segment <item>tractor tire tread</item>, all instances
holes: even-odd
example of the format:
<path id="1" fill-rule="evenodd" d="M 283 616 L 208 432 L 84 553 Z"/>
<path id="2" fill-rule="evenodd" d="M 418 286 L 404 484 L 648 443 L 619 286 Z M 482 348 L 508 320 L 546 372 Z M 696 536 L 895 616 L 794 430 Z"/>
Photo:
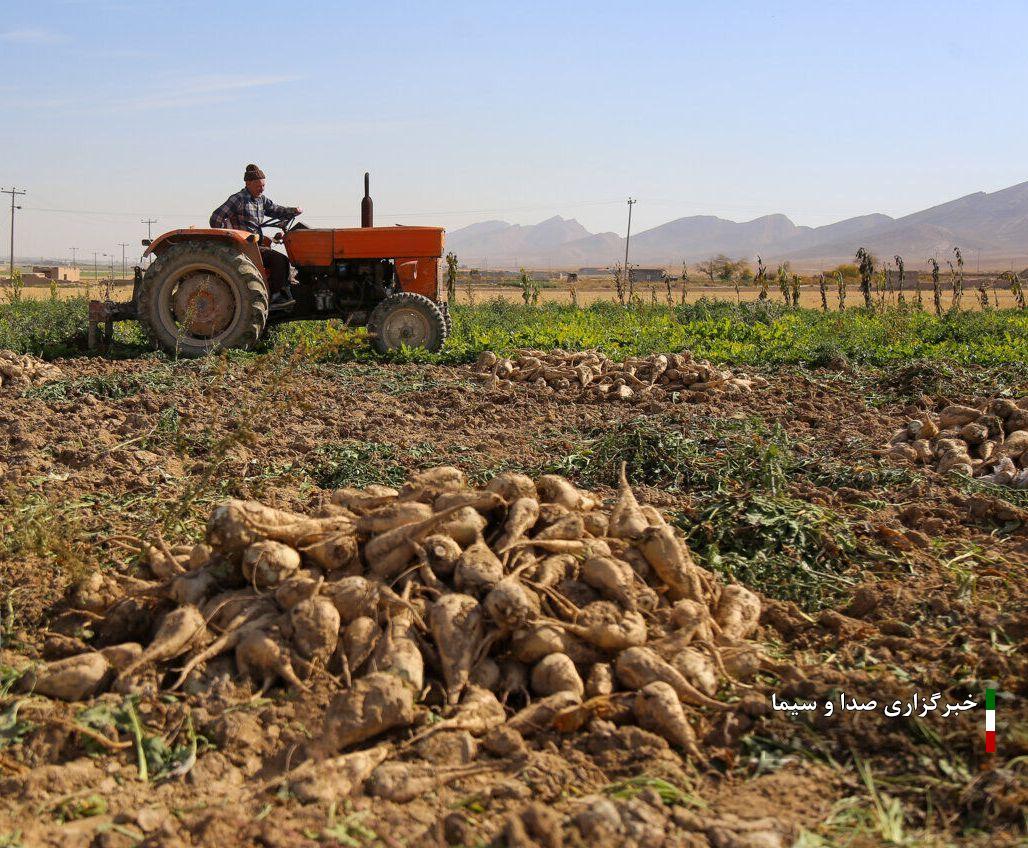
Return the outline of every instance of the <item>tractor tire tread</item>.
<path id="1" fill-rule="evenodd" d="M 395 308 L 405 307 L 421 309 L 435 328 L 435 340 L 427 349 L 431 352 L 436 352 L 443 347 L 449 334 L 449 327 L 443 312 L 437 303 L 424 295 L 413 292 L 398 292 L 388 296 L 375 306 L 368 318 L 367 323 L 368 332 L 373 336 L 373 345 L 378 353 L 385 353 L 389 350 L 381 336 L 380 330 L 385 316 Z"/>
<path id="2" fill-rule="evenodd" d="M 154 347 L 185 358 L 199 357 L 223 348 L 250 348 L 258 342 L 265 327 L 269 310 L 269 297 L 263 274 L 248 258 L 231 245 L 220 242 L 195 241 L 173 244 L 163 251 L 145 271 L 140 289 L 137 312 L 147 338 Z M 243 308 L 248 314 L 243 316 L 231 336 L 217 345 L 188 343 L 180 337 L 171 336 L 166 329 L 153 320 L 152 312 L 156 307 L 154 301 L 159 285 L 176 264 L 187 257 L 195 259 L 204 255 L 235 271 L 238 283 L 242 283 Z"/>

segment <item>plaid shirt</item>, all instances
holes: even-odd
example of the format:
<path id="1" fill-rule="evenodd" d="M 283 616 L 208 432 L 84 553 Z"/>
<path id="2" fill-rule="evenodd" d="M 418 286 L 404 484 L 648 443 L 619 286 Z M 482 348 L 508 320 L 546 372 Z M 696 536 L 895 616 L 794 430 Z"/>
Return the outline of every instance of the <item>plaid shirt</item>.
<path id="1" fill-rule="evenodd" d="M 226 201 L 212 213 L 209 223 L 211 228 L 224 228 L 244 230 L 260 234 L 260 222 L 266 219 L 288 218 L 296 215 L 297 209 L 277 205 L 265 195 L 253 197 L 245 186 L 242 190 L 228 197 Z"/>

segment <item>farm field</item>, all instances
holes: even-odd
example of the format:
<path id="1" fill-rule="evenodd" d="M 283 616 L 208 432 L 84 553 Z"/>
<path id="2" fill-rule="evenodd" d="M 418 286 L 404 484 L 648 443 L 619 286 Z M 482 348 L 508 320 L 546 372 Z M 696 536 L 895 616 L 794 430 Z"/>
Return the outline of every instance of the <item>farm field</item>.
<path id="1" fill-rule="evenodd" d="M 1010 309 L 929 314 L 914 309 L 834 312 L 707 300 L 674 308 L 580 302 L 521 306 L 517 289 L 454 308 L 454 336 L 441 353 L 373 357 L 361 333 L 313 322 L 281 328 L 258 350 L 180 362 L 149 350 L 133 325 L 120 325 L 109 355 L 84 355 L 84 301 L 0 304 L 0 348 L 43 357 L 60 371 L 33 384 L 0 386 L 0 845 L 629 845 L 740 848 L 878 846 L 1011 846 L 1025 844 L 1028 758 L 1028 491 L 985 483 L 889 457 L 890 438 L 911 419 L 936 416 L 949 406 L 1028 397 L 1028 312 Z M 141 674 L 139 684 L 71 700 L 44 697 L 25 684 L 32 667 L 119 643 L 148 642 L 161 615 L 177 608 L 152 563 L 203 540 L 214 508 L 230 497 L 309 516 L 347 487 L 402 486 L 415 474 L 441 465 L 457 467 L 476 488 L 509 474 L 563 475 L 614 519 L 622 463 L 635 496 L 675 526 L 711 585 L 741 584 L 759 595 L 759 620 L 745 638 L 762 661 L 715 670 L 708 700 L 686 706 L 696 749 L 632 720 L 626 671 L 613 692 L 505 734 L 441 728 L 418 740 L 445 712 L 438 689 L 421 692 L 416 719 L 383 732 L 381 755 L 411 774 L 452 775 L 406 795 L 379 781 L 336 795 L 298 768 L 348 687 L 335 665 L 299 671 L 304 687 L 244 679 L 227 658 L 200 664 L 184 687 L 169 691 L 185 656 L 174 656 Z M 480 362 L 525 350 L 601 351 L 615 360 L 691 351 L 749 386 L 632 394 L 623 400 L 488 377 Z M 603 597 L 593 584 L 569 576 L 556 593 L 539 590 L 548 618 Z M 504 719 L 547 696 L 528 677 L 519 685 L 495 684 L 506 698 Z M 985 690 L 997 691 L 997 752 L 985 753 Z M 653 634 L 668 626 L 668 600 L 648 604 L 633 599 Z M 419 631 L 428 680 L 439 680 L 447 658 Z M 915 696 L 940 707 L 889 718 L 881 708 Z M 500 627 L 489 650 L 499 663 L 513 658 L 514 638 Z M 442 569 L 411 596 L 425 607 L 450 577 Z M 776 708 L 815 701 L 879 706 L 832 711 Z M 617 661 L 619 648 L 602 648 L 577 670 Z M 660 597 L 674 592 L 652 574 L 638 581 Z M 387 634 L 407 607 L 382 605 Z M 490 542 L 505 519 L 501 510 L 484 531 Z"/>
<path id="2" fill-rule="evenodd" d="M 733 286 L 689 286 L 686 290 L 685 303 L 695 303 L 701 300 L 721 300 L 751 303 L 759 300 L 759 287 L 741 285 L 738 297 Z M 455 303 L 465 305 L 499 299 L 516 304 L 523 302 L 520 289 L 513 286 L 476 285 L 469 296 L 466 286 L 458 286 Z M 599 301 L 616 301 L 617 295 L 611 285 L 587 280 L 577 286 L 574 297 L 583 308 Z M 568 305 L 572 304 L 572 294 L 567 284 L 557 283 L 539 289 L 538 303 Z M 103 290 L 102 281 L 88 289 L 84 286 L 60 285 L 57 294 L 60 299 L 71 299 L 87 296 L 98 297 Z M 666 304 L 667 294 L 663 284 L 640 284 L 637 294 L 644 303 Z M 1016 298 L 1008 288 L 998 287 L 994 291 L 990 285 L 988 289 L 991 306 L 1005 310 L 1016 307 Z M 816 310 L 821 307 L 821 298 L 816 286 L 805 285 L 801 287 L 799 306 Z M 132 287 L 130 281 L 116 280 L 111 289 L 111 300 L 130 300 Z M 22 293 L 24 299 L 45 300 L 52 298 L 49 288 L 41 286 L 26 286 Z M 963 294 L 962 305 L 966 308 L 976 307 L 977 291 L 969 286 Z M 954 300 L 948 284 L 940 298 L 944 309 L 950 309 Z M 930 280 L 921 291 L 925 307 L 931 308 L 932 298 Z M 854 305 L 860 298 L 859 290 L 851 284 L 847 293 L 847 304 Z M 828 291 L 829 309 L 838 309 L 838 297 L 833 284 Z M 673 293 L 674 304 L 680 304 L 682 300 L 680 287 L 676 286 Z M 916 292 L 909 291 L 904 293 L 909 303 L 916 302 Z M 776 290 L 770 296 L 771 301 L 780 301 L 782 296 Z M 895 301 L 895 293 L 890 300 Z"/>

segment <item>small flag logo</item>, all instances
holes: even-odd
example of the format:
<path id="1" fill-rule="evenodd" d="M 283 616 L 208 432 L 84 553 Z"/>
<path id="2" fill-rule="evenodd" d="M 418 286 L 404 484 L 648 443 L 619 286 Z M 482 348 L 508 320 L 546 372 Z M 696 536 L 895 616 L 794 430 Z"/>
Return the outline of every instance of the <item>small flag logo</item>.
<path id="1" fill-rule="evenodd" d="M 995 753 L 996 749 L 995 728 L 995 689 L 991 688 L 986 688 L 985 747 L 986 753 Z"/>

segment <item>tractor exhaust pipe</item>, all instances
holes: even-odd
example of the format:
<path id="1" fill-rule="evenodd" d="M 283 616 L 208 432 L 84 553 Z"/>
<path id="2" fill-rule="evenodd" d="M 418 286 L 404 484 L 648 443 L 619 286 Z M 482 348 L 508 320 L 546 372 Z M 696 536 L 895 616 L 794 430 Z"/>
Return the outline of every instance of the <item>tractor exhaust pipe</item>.
<path id="1" fill-rule="evenodd" d="M 373 227 L 373 203 L 369 191 L 369 173 L 365 171 L 364 182 L 365 193 L 361 203 L 361 228 Z"/>

